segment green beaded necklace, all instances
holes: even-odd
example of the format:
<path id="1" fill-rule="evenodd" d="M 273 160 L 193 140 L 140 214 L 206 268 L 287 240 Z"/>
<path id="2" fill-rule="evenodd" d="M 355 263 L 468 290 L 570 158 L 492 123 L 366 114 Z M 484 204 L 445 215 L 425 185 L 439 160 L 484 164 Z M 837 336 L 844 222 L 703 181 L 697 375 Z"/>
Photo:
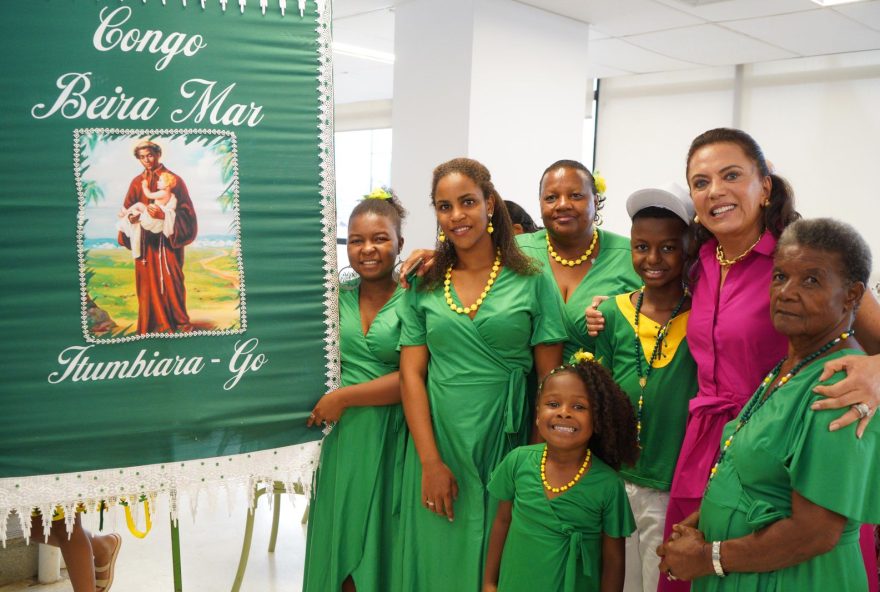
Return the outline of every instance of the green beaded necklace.
<path id="1" fill-rule="evenodd" d="M 804 358 L 774 384 L 773 379 L 778 373 L 786 360 L 787 356 L 781 360 L 777 364 L 763 380 L 745 408 L 733 432 L 725 441 L 716 462 L 711 470 L 706 488 L 707 491 L 717 473 L 719 466 L 724 459 L 728 450 L 732 444 L 736 435 L 749 421 L 771 396 L 789 381 L 804 367 L 825 353 L 836 345 L 854 335 L 855 329 L 849 329 L 814 352 Z"/>
<path id="2" fill-rule="evenodd" d="M 667 322 L 659 329 L 651 355 L 648 361 L 647 368 L 643 370 L 642 358 L 646 356 L 639 336 L 639 327 L 640 313 L 643 302 L 645 285 L 640 288 L 635 310 L 634 322 L 635 334 L 635 343 L 637 362 L 637 371 L 639 379 L 640 393 L 637 409 L 637 442 L 641 448 L 640 437 L 644 403 L 644 392 L 650 375 L 655 363 L 660 357 L 662 344 L 667 335 L 672 322 L 681 310 L 689 294 L 686 288 Z"/>

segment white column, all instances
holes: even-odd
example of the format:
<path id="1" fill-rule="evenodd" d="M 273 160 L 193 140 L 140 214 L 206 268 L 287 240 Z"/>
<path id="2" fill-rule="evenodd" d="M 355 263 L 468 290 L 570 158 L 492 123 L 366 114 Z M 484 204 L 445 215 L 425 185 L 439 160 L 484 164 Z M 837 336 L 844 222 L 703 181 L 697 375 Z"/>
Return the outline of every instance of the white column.
<path id="1" fill-rule="evenodd" d="M 434 166 L 453 157 L 470 156 L 488 165 L 501 196 L 518 202 L 536 217 L 538 212 L 537 188 L 541 171 L 558 158 L 579 159 L 582 152 L 583 121 L 587 114 L 588 94 L 587 59 L 588 25 L 510 0 L 415 0 L 397 6 L 395 17 L 395 71 L 394 75 L 392 183 L 411 213 L 405 229 L 409 249 L 432 246 L 435 229 L 433 212 L 428 208 L 431 176 Z"/>

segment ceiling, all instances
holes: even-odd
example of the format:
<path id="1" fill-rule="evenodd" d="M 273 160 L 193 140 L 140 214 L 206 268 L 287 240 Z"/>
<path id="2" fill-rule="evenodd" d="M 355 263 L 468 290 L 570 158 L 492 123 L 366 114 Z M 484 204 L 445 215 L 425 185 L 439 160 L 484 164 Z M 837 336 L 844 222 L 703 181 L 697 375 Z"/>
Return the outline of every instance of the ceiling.
<path id="1" fill-rule="evenodd" d="M 791 58 L 880 49 L 880 0 L 822 8 L 808 0 L 507 0 L 516 1 L 590 24 L 589 56 L 590 66 L 585 75 L 598 78 L 716 66 L 752 63 Z M 333 36 L 336 42 L 391 54 L 394 50 L 394 8 L 410 0 L 333 0 Z M 334 53 L 335 91 L 337 103 L 391 99 L 393 83 L 393 65 Z"/>

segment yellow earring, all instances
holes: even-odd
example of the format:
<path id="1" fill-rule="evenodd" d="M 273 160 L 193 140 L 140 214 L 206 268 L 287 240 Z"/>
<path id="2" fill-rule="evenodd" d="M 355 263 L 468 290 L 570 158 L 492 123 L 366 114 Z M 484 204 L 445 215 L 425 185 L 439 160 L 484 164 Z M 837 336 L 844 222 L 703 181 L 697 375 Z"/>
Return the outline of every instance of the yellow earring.
<path id="1" fill-rule="evenodd" d="M 695 215 L 693 221 L 695 222 L 693 223 L 699 224 L 700 222 L 699 216 L 697 215 Z"/>
<path id="2" fill-rule="evenodd" d="M 494 227 L 490 219 L 487 229 L 488 233 L 491 234 L 494 232 Z"/>
<path id="3" fill-rule="evenodd" d="M 438 240 L 440 243 L 444 243 L 446 241 L 446 237 L 445 233 L 440 229 L 438 235 Z"/>

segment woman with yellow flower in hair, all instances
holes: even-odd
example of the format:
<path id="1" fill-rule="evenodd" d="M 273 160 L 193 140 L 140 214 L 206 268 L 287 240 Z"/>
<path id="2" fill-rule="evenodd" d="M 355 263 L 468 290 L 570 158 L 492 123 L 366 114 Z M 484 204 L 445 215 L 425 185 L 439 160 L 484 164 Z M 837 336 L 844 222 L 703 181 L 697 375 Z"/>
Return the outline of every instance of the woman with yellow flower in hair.
<path id="1" fill-rule="evenodd" d="M 393 272 L 402 245 L 401 224 L 405 211 L 391 192 L 380 189 L 366 196 L 354 209 L 349 219 L 347 249 L 350 265 L 359 277 L 341 284 L 339 294 L 341 387 L 323 396 L 314 407 L 307 424 L 333 428 L 322 443 L 321 459 L 310 508 L 303 590 L 307 592 L 331 592 L 356 590 L 360 592 L 384 592 L 391 589 L 391 561 L 395 545 L 399 543 L 394 495 L 399 489 L 399 470 L 406 434 L 400 402 L 398 341 L 400 332 L 398 313 L 402 291 L 397 287 Z"/>
<path id="2" fill-rule="evenodd" d="M 403 405 L 411 435 L 404 461 L 401 518 L 402 553 L 398 563 L 403 581 L 388 590 L 428 592 L 475 591 L 481 586 L 486 539 L 493 516 L 486 489 L 490 474 L 507 452 L 523 442 L 528 431 L 526 377 L 533 365 L 541 376 L 559 364 L 565 333 L 552 284 L 517 247 L 505 204 L 495 189 L 488 169 L 475 160 L 460 158 L 442 164 L 434 170 L 431 198 L 439 229 L 437 257 L 433 269 L 404 296 L 406 305 L 401 312 L 401 384 Z"/>
<path id="3" fill-rule="evenodd" d="M 604 368 L 593 360 L 593 355 L 579 350 L 568 364 L 556 368 L 544 378 L 539 388 L 535 423 L 544 443 L 521 447 L 508 454 L 493 473 L 488 488 L 498 506 L 490 537 L 482 592 L 530 592 L 534 591 L 583 592 L 622 590 L 624 577 L 624 540 L 636 528 L 621 478 L 616 472 L 623 464 L 634 464 L 638 456 L 636 421 L 630 401 Z"/>
<path id="4" fill-rule="evenodd" d="M 601 221 L 599 213 L 605 200 L 605 180 L 579 162 L 571 160 L 560 160 L 548 166 L 542 175 L 539 185 L 539 198 L 544 229 L 531 234 L 518 236 L 518 241 L 524 252 L 543 264 L 543 272 L 555 281 L 561 298 L 568 337 L 564 353 L 567 359 L 576 349 L 595 352 L 595 338 L 588 335 L 584 313 L 597 295 L 616 294 L 637 289 L 641 282 L 631 266 L 630 239 L 598 228 Z"/>

